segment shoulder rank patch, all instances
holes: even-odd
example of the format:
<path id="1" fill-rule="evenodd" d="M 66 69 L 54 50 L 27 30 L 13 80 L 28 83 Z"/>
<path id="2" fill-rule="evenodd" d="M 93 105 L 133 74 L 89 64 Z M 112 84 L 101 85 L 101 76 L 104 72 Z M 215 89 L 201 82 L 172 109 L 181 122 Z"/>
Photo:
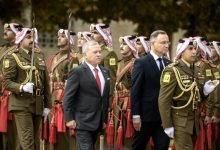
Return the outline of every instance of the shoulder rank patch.
<path id="1" fill-rule="evenodd" d="M 75 63 L 73 65 L 72 63 L 72 68 L 75 68 L 79 65 Z"/>
<path id="2" fill-rule="evenodd" d="M 10 61 L 7 59 L 5 59 L 3 63 L 4 64 L 4 68 L 9 68 L 10 64 L 9 66 L 10 62 L 9 64 Z"/>
<path id="3" fill-rule="evenodd" d="M 163 77 L 163 82 L 165 83 L 169 83 L 170 81 L 170 73 L 166 72 L 165 73 Z"/>
<path id="4" fill-rule="evenodd" d="M 114 58 L 110 58 L 109 61 L 109 65 L 111 66 L 115 66 L 116 64 L 116 59 Z"/>
<path id="5" fill-rule="evenodd" d="M 212 76 L 212 74 L 211 69 L 206 69 L 205 71 L 206 73 L 207 78 L 208 77 Z"/>

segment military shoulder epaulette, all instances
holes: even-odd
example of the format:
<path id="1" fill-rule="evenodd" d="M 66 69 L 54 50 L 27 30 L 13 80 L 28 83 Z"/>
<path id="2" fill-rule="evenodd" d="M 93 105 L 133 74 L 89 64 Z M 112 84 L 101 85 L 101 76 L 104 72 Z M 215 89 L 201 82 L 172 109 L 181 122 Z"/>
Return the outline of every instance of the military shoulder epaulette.
<path id="1" fill-rule="evenodd" d="M 203 61 L 205 63 L 209 64 L 209 61 L 205 59 L 201 59 L 201 61 Z"/>
<path id="2" fill-rule="evenodd" d="M 103 48 L 110 52 L 113 51 L 112 48 L 106 46 Z"/>
<path id="3" fill-rule="evenodd" d="M 216 68 L 218 66 L 216 65 L 211 62 L 208 63 L 211 67 Z"/>
<path id="4" fill-rule="evenodd" d="M 119 61 L 117 62 L 121 62 L 123 59 L 123 58 L 121 58 L 117 60 Z"/>
<path id="5" fill-rule="evenodd" d="M 12 50 L 7 53 L 7 55 L 12 55 L 10 54 L 15 53 L 19 52 L 19 49 L 16 48 Z"/>
<path id="6" fill-rule="evenodd" d="M 199 62 L 198 60 L 195 64 L 195 66 L 202 68 L 205 66 L 205 61 L 201 60 Z"/>
<path id="7" fill-rule="evenodd" d="M 8 43 L 4 43 L 0 45 L 0 47 L 4 47 L 8 45 Z"/>
<path id="8" fill-rule="evenodd" d="M 42 53 L 41 49 L 37 48 L 34 48 L 34 52 L 37 53 Z"/>
<path id="9" fill-rule="evenodd" d="M 179 64 L 178 60 L 177 62 L 174 62 L 168 65 L 167 67 L 173 67 Z"/>
<path id="10" fill-rule="evenodd" d="M 220 68 L 220 64 L 218 64 L 215 66 L 219 69 Z"/>

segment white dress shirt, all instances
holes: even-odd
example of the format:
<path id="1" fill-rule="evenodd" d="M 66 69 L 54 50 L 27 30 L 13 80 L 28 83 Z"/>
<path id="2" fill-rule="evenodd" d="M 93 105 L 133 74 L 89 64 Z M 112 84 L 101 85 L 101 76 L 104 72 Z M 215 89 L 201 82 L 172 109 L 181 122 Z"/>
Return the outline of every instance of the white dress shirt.
<path id="1" fill-rule="evenodd" d="M 163 57 L 158 57 L 151 49 L 150 53 L 153 57 L 160 71 L 160 61 L 157 59 L 160 58 L 162 59 L 163 68 L 165 68 L 164 62 L 163 61 Z"/>

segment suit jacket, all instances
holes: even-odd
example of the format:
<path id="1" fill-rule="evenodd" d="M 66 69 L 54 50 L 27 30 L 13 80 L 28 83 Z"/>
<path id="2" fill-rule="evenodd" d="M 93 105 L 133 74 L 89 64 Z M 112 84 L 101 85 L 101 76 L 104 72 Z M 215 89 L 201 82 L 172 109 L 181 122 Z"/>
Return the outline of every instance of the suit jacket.
<path id="1" fill-rule="evenodd" d="M 160 80 L 161 72 L 158 67 L 156 62 L 152 55 L 149 52 L 149 54 L 141 58 L 136 60 L 134 66 L 132 76 L 132 80 L 131 101 L 131 115 L 140 115 L 142 121 L 149 122 L 161 122 L 161 120 L 158 107 L 158 99 L 160 87 Z M 163 58 L 164 65 L 166 66 L 171 62 L 165 58 Z"/>
<path id="2" fill-rule="evenodd" d="M 100 125 L 104 122 L 107 122 L 108 106 L 110 86 L 110 80 L 109 71 L 105 69 L 101 66 L 99 66 L 101 70 L 105 80 L 104 90 L 102 96 L 100 92 L 94 76 L 88 65 L 85 63 L 76 68 L 72 69 L 69 74 L 67 81 L 67 84 L 65 90 L 63 105 L 64 107 L 64 113 L 65 121 L 68 121 L 75 120 L 77 125 L 76 128 L 77 129 L 92 131 L 93 131 L 97 130 Z"/>

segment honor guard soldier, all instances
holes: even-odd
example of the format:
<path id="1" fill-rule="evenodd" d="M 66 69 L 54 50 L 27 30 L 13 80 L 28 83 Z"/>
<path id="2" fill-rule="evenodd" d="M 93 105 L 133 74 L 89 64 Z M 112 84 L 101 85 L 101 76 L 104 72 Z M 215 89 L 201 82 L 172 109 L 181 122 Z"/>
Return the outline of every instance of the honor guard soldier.
<path id="1" fill-rule="evenodd" d="M 150 45 L 149 38 L 144 36 L 138 36 L 135 41 L 135 45 L 137 50 L 138 50 L 138 56 L 141 57 L 147 55 L 150 51 Z"/>
<path id="2" fill-rule="evenodd" d="M 83 44 L 91 40 L 91 33 L 86 31 L 82 32 L 78 32 L 77 36 L 78 40 L 78 41 L 77 45 L 79 50 L 78 49 L 78 54 L 79 62 L 81 65 L 84 61 L 84 59 L 82 53 L 82 48 Z"/>
<path id="3" fill-rule="evenodd" d="M 113 135 L 112 136 L 109 130 L 107 130 L 107 140 L 110 141 L 106 144 L 113 146 L 114 137 L 115 139 L 115 145 L 116 149 L 122 149 L 123 147 L 124 141 L 125 143 L 125 147 L 129 148 L 130 146 L 131 141 L 130 141 L 124 138 L 130 138 L 130 140 L 133 135 L 134 131 L 132 124 L 132 122 L 130 116 L 130 98 L 131 80 L 133 65 L 136 58 L 138 58 L 138 54 L 137 50 L 135 46 L 135 40 L 136 36 L 133 36 L 130 35 L 122 37 L 119 38 L 120 48 L 120 52 L 122 55 L 122 59 L 119 61 L 116 75 L 116 79 L 114 95 L 112 105 L 112 111 L 109 120 L 108 127 L 113 126 L 113 122 L 114 122 L 115 130 Z M 125 134 L 122 133 L 124 132 Z"/>
<path id="4" fill-rule="evenodd" d="M 212 133 L 214 133 L 218 135 L 216 136 L 210 137 L 206 137 L 212 139 L 210 144 L 214 150 L 215 148 L 216 150 L 220 148 L 219 136 L 218 127 L 219 129 L 220 115 L 220 86 L 218 86 L 209 97 L 208 101 L 206 101 L 206 118 L 208 118 L 211 128 L 212 128 Z M 220 42 L 216 41 L 211 41 L 213 42 L 209 42 L 209 47 L 211 51 L 211 60 L 213 64 L 214 66 L 215 64 L 215 70 L 213 70 L 213 75 L 216 80 L 220 80 Z M 210 131 L 207 132 L 209 132 L 211 133 Z M 210 133 L 209 135 L 211 135 Z"/>
<path id="5" fill-rule="evenodd" d="M 1 46 L 0 49 L 0 69 L 1 67 L 0 74 L 0 87 L 2 95 L 1 98 L 0 107 L 1 105 L 0 112 L 0 118 L 1 122 L 0 127 L 0 132 L 2 132 L 3 136 L 3 144 L 0 144 L 0 145 L 4 146 L 2 148 L 3 150 L 10 149 L 19 149 L 19 143 L 17 135 L 16 124 L 15 126 L 15 121 L 12 116 L 13 115 L 12 113 L 8 113 L 8 102 L 9 92 L 6 90 L 2 89 L 3 74 L 2 70 L 3 66 L 3 58 L 10 52 L 16 49 L 15 42 L 16 33 L 20 30 L 22 30 L 22 25 L 15 23 L 5 23 L 4 26 L 4 40 L 8 41 L 7 42 L 7 43 Z M 14 135 L 12 136 L 8 136 L 12 134 Z"/>
<path id="6" fill-rule="evenodd" d="M 220 99 L 219 86 L 213 93 L 213 94 L 209 96 L 209 100 L 206 103 L 206 118 L 213 123 L 215 123 L 219 122 L 220 112 Z M 211 59 L 212 65 L 214 69 L 212 69 L 213 74 L 213 78 L 217 80 L 220 80 L 220 70 L 219 72 L 220 66 L 220 61 L 219 57 L 220 53 L 220 47 L 219 49 L 220 43 L 220 42 L 214 41 L 209 43 L 209 47 L 211 51 Z"/>
<path id="7" fill-rule="evenodd" d="M 179 41 L 175 58 L 176 62 L 166 67 L 162 74 L 160 83 L 161 83 L 159 98 L 159 109 L 162 121 L 162 125 L 166 134 L 171 138 L 174 138 L 175 144 L 175 148 L 178 150 L 194 150 L 194 145 L 193 140 L 196 136 L 199 130 L 199 117 L 200 119 L 199 108 L 200 102 L 205 99 L 205 97 L 215 89 L 219 82 L 216 80 L 204 82 L 205 76 L 203 70 L 196 65 L 195 65 L 197 50 L 197 41 L 192 38 L 188 38 Z"/>
<path id="8" fill-rule="evenodd" d="M 76 144 L 75 142 L 75 138 L 74 138 L 70 136 L 74 136 L 72 131 L 67 128 L 66 127 L 64 120 L 63 105 L 63 100 L 65 85 L 67 79 L 68 73 L 71 69 L 77 67 L 79 64 L 78 58 L 76 52 L 72 53 L 73 52 L 72 47 L 73 48 L 75 44 L 75 38 L 76 34 L 74 32 L 70 31 L 70 36 L 68 36 L 68 30 L 62 29 L 61 28 L 58 32 L 58 40 L 57 45 L 59 49 L 59 51 L 51 60 L 51 62 L 49 66 L 49 71 L 50 87 L 51 91 L 53 108 L 52 113 L 52 118 L 50 126 L 55 128 L 54 129 L 50 131 L 50 139 L 49 141 L 54 150 L 65 149 L 75 149 Z"/>
<path id="9" fill-rule="evenodd" d="M 92 39 L 93 39 L 100 44 L 102 51 L 102 60 L 101 65 L 108 69 L 109 69 L 110 73 L 110 78 L 111 82 L 110 87 L 111 85 L 110 94 L 110 105 L 108 106 L 111 106 L 111 102 L 114 89 L 114 85 L 116 80 L 116 75 L 117 65 L 118 59 L 116 53 L 113 51 L 112 46 L 112 39 L 111 32 L 109 27 L 110 26 L 105 24 L 99 23 L 101 24 L 91 24 L 90 27 L 90 31 L 92 35 Z"/>
<path id="10" fill-rule="evenodd" d="M 206 114 L 210 117 L 213 113 L 212 119 L 211 119 L 213 123 L 215 123 L 219 122 L 220 114 L 220 97 L 219 86 L 216 91 L 215 89 L 215 94 L 213 94 L 213 99 L 209 99 L 213 102 L 207 103 L 206 104 Z M 214 66 L 215 64 L 216 68 L 216 69 L 213 75 L 216 80 L 220 80 L 220 49 L 220 42 L 216 41 L 212 41 L 214 42 L 210 42 L 209 45 L 211 52 L 211 60 Z"/>
<path id="11" fill-rule="evenodd" d="M 13 113 L 16 124 L 19 140 L 22 150 L 38 150 L 40 145 L 39 140 L 40 126 L 42 115 L 46 117 L 49 112 L 49 108 L 51 107 L 50 100 L 50 94 L 49 87 L 48 76 L 43 55 L 39 52 L 35 52 L 33 49 L 34 39 L 34 33 L 32 29 L 24 28 L 16 34 L 16 38 L 15 45 L 17 43 L 18 49 L 7 54 L 3 61 L 3 73 L 4 77 L 3 86 L 6 90 L 10 91 L 9 99 L 8 110 Z"/>

